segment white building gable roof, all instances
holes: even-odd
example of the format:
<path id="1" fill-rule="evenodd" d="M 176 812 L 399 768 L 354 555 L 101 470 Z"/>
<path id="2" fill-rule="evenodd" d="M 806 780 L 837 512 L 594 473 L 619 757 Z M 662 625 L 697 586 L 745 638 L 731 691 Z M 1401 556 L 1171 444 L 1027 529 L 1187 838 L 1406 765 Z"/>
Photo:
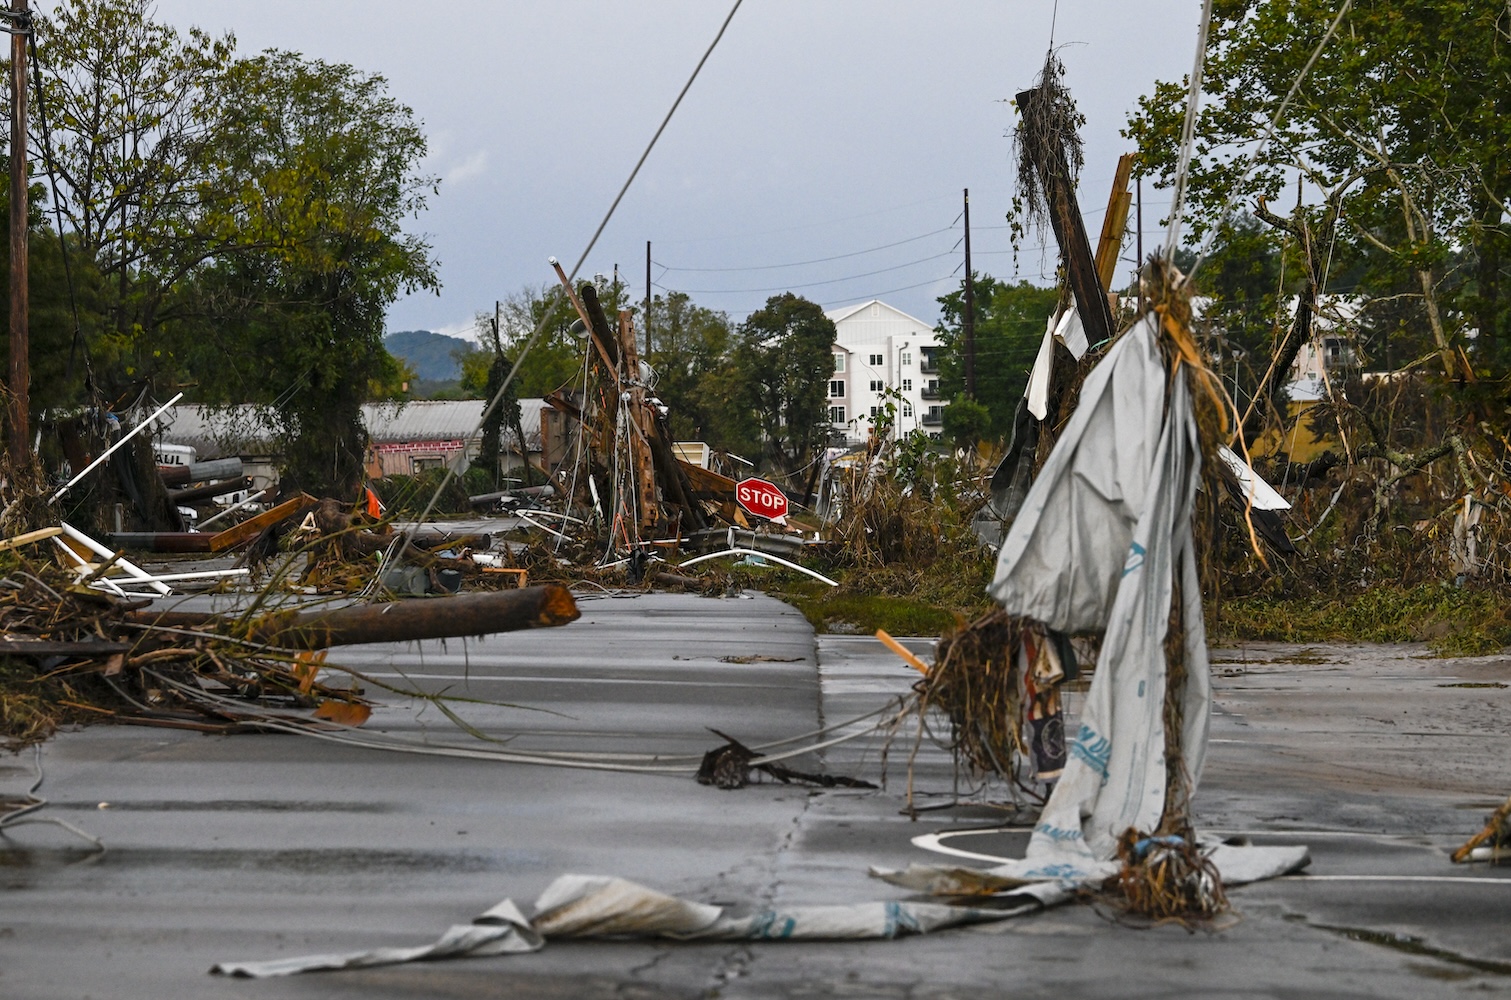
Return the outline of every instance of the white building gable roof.
<path id="1" fill-rule="evenodd" d="M 824 314 L 838 326 L 848 320 L 863 317 L 869 317 L 869 307 L 876 305 L 883 314 L 880 318 L 891 321 L 912 324 L 924 330 L 933 330 L 932 326 L 900 310 L 877 299 L 828 311 Z"/>

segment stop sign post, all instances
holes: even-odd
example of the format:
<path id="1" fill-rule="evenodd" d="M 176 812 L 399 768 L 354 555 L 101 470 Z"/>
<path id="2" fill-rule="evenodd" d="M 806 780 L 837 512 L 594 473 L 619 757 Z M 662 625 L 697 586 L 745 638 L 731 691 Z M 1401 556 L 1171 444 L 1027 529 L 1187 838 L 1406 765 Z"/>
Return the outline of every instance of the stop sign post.
<path id="1" fill-rule="evenodd" d="M 773 520 L 788 514 L 789 504 L 787 497 L 777 486 L 767 481 L 752 477 L 741 481 L 736 485 L 735 496 L 738 504 L 746 511 L 757 516 Z"/>

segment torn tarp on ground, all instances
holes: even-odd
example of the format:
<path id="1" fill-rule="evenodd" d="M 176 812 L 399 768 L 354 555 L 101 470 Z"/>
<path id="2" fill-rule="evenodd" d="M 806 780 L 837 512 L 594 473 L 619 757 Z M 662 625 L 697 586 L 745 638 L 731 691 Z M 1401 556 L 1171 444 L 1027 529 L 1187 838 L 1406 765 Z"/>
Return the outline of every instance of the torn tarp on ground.
<path id="1" fill-rule="evenodd" d="M 628 937 L 699 941 L 753 941 L 890 939 L 964 925 L 1001 920 L 1042 909 L 1069 898 L 1069 888 L 1049 882 L 1019 887 L 974 906 L 912 901 L 879 901 L 847 905 L 781 907 L 740 914 L 721 906 L 698 903 L 664 894 L 618 877 L 564 875 L 553 881 L 535 903 L 536 916 L 528 921 L 513 902 L 506 899 L 468 924 L 454 925 L 432 944 L 405 948 L 379 948 L 361 952 L 312 955 L 266 961 L 218 963 L 210 972 L 248 978 L 268 978 L 305 972 L 360 968 L 462 957 L 485 957 L 539 951 L 548 939 Z"/>

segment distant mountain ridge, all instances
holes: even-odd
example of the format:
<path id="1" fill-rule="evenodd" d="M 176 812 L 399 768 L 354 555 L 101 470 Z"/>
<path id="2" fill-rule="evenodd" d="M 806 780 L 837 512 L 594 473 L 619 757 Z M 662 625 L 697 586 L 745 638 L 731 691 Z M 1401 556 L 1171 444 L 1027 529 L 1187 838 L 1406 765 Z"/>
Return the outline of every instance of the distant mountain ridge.
<path id="1" fill-rule="evenodd" d="M 404 360 L 420 380 L 440 382 L 451 381 L 461 378 L 461 367 L 452 352 L 477 349 L 472 341 L 424 330 L 412 330 L 392 333 L 384 337 L 384 346 L 391 354 Z"/>

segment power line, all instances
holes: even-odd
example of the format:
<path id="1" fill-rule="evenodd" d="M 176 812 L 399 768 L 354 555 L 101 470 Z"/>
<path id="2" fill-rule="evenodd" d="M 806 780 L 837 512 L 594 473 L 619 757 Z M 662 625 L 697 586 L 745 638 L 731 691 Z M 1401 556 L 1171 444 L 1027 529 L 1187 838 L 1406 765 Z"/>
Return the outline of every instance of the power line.
<path id="1" fill-rule="evenodd" d="M 809 283 L 759 288 L 703 289 L 680 289 L 689 294 L 721 294 L 777 292 L 825 286 L 898 270 L 952 255 L 953 251 L 947 251 L 902 264 L 844 277 Z"/>
<path id="2" fill-rule="evenodd" d="M 712 41 L 697 64 L 607 211 L 568 277 L 568 284 L 576 275 L 612 217 L 625 194 L 703 67 L 723 36 L 743 0 L 735 1 Z M 468 438 L 477 436 L 512 384 L 525 359 L 544 333 L 555 309 L 547 309 L 519 353 L 513 366 L 484 410 Z M 449 461 L 444 476 L 416 521 L 423 523 L 457 472 Z M 410 546 L 410 536 L 406 536 L 392 558 L 396 562 L 402 560 Z"/>
<path id="3" fill-rule="evenodd" d="M 742 239 L 800 231 L 828 226 L 857 219 L 868 218 L 904 209 L 953 199 L 953 195 L 943 195 L 886 207 L 867 212 L 789 227 L 739 234 L 729 234 L 701 237 L 679 240 L 658 238 L 657 243 L 661 245 L 681 245 Z"/>
<path id="4" fill-rule="evenodd" d="M 665 268 L 667 272 L 735 272 L 769 270 L 823 263 L 872 253 L 928 238 L 953 229 L 953 224 L 921 235 L 866 249 L 822 258 L 778 264 L 756 265 L 745 267 L 720 267 L 716 268 L 678 267 L 655 261 L 656 265 Z"/>

